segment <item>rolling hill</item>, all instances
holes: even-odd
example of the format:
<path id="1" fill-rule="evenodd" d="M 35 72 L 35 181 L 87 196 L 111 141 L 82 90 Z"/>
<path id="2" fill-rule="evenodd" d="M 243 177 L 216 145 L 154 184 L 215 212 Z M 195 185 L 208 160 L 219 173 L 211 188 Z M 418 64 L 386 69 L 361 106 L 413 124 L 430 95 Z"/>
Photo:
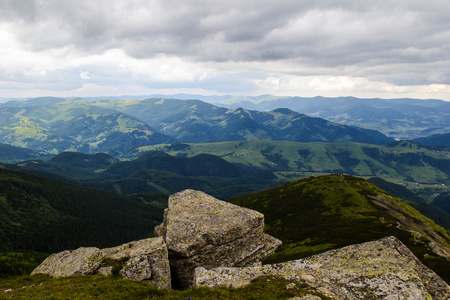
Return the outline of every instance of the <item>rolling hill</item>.
<path id="1" fill-rule="evenodd" d="M 104 152 L 116 156 L 137 147 L 141 146 L 180 141 L 189 142 L 207 142 L 261 140 L 284 140 L 304 142 L 358 142 L 374 144 L 383 144 L 393 140 L 376 131 L 347 126 L 308 116 L 286 109 L 278 109 L 267 112 L 245 110 L 241 108 L 232 110 L 216 106 L 197 100 L 157 99 L 135 100 L 93 100 L 50 98 L 38 98 L 25 101 L 15 101 L 3 103 L 0 107 L 0 143 L 49 152 L 55 154 L 65 151 L 78 151 L 86 153 Z"/>
<path id="2" fill-rule="evenodd" d="M 149 152 L 136 159 L 129 161 L 119 161 L 113 157 L 106 154 L 88 154 L 73 152 L 63 152 L 46 161 L 42 160 L 32 160 L 4 167 L 17 169 L 29 173 L 50 178 L 56 178 L 78 184 L 121 194 L 130 194 L 154 192 L 168 195 L 188 188 L 199 189 L 221 198 L 225 198 L 235 195 L 259 190 L 279 183 L 275 175 L 270 171 L 232 163 L 213 155 L 207 154 L 199 154 L 192 157 L 178 157 L 169 155 L 162 152 Z"/>
<path id="3" fill-rule="evenodd" d="M 171 136 L 181 141 L 196 143 L 203 142 L 235 141 L 250 140 L 284 140 L 304 142 L 316 141 L 327 142 L 345 142 L 349 141 L 366 143 L 383 144 L 393 140 L 375 131 L 345 126 L 318 118 L 314 118 L 286 109 L 277 109 L 267 112 L 239 108 L 235 109 L 228 109 L 212 105 L 199 100 L 184 100 L 159 98 L 155 99 L 114 101 L 116 100 L 93 100 L 94 105 L 116 110 L 142 121 L 164 134 Z"/>
<path id="4" fill-rule="evenodd" d="M 40 99 L 16 103 L 4 103 L 0 109 L 0 143 L 47 152 L 55 154 L 68 150 L 89 153 L 106 152 L 115 156 L 135 147 L 173 141 L 174 139 L 157 132 L 146 124 L 116 111 L 96 107 L 80 101 L 72 100 L 63 102 L 58 98 L 52 102 L 50 98 L 43 102 L 47 105 L 38 106 L 44 101 Z"/>
<path id="5" fill-rule="evenodd" d="M 265 95 L 256 97 L 250 97 L 221 99 L 218 104 L 230 108 L 244 107 L 248 109 L 271 110 L 278 108 L 288 108 L 297 112 L 339 123 L 377 130 L 391 137 L 402 140 L 408 140 L 437 134 L 450 133 L 450 102 L 439 100 L 401 99 L 362 99 L 351 97 L 339 97 L 335 98 L 317 97 L 310 98 L 300 97 L 280 97 Z"/>
<path id="6" fill-rule="evenodd" d="M 71 152 L 63 152 L 46 161 L 32 160 L 16 164 L 15 168 L 37 175 L 64 180 L 121 194 L 129 194 L 155 192 L 168 195 L 188 188 L 201 190 L 221 199 L 269 188 L 297 178 L 303 178 L 313 174 L 341 173 L 354 174 L 367 178 L 376 185 L 401 199 L 446 228 L 450 228 L 450 215 L 437 206 L 430 204 L 435 195 L 448 191 L 448 186 L 432 182 L 439 176 L 444 176 L 440 179 L 447 183 L 445 175 L 446 169 L 445 152 L 439 151 L 410 142 L 404 142 L 383 146 L 377 146 L 362 144 L 342 144 L 271 142 L 250 141 L 237 143 L 177 144 L 156 146 L 161 150 L 167 151 L 173 155 L 158 151 L 142 152 L 140 157 L 129 161 L 120 161 L 106 154 L 87 154 Z M 365 173 L 360 173 L 359 165 L 378 167 L 371 169 L 363 169 Z M 378 158 L 369 156 L 364 153 L 381 153 Z M 220 153 L 224 158 L 213 155 L 201 152 Z M 336 169 L 319 169 L 334 164 Z M 433 165 L 424 162 L 441 159 Z M 422 180 L 421 185 L 407 180 Z M 303 163 L 298 162 L 302 155 L 306 156 Z M 442 165 L 441 170 L 435 165 Z M 407 189 L 406 185 L 415 191 Z M 430 176 L 427 180 L 424 175 Z M 307 156 L 310 152 L 315 154 Z"/>
<path id="7" fill-rule="evenodd" d="M 418 258 L 448 281 L 450 277 L 450 233 L 405 203 L 387 193 L 364 179 L 343 175 L 325 175 L 327 176 L 312 177 L 287 183 L 278 187 L 227 199 L 231 203 L 257 210 L 265 215 L 265 232 L 282 240 L 283 244 L 275 254 L 269 258 L 268 262 L 284 261 L 307 256 L 328 250 L 362 242 L 374 240 L 391 235 L 395 236 L 411 249 Z"/>
<path id="8" fill-rule="evenodd" d="M 78 186 L 68 183 L 44 178 L 12 170 L 0 169 L 0 251 L 30 250 L 50 253 L 85 246 L 107 247 L 143 237 L 153 232 L 153 227 L 161 223 L 163 209 L 160 203 L 166 201 L 166 196 L 156 195 L 146 195 L 126 196 Z"/>
<path id="9" fill-rule="evenodd" d="M 445 146 L 450 147 L 450 133 L 446 133 L 448 134 L 437 134 L 426 137 L 415 139 L 416 142 L 426 145 L 431 146 Z"/>
<path id="10" fill-rule="evenodd" d="M 47 159 L 53 156 L 52 155 L 38 151 L 33 150 L 4 144 L 0 144 L 0 162 L 9 163 L 15 163 L 27 160 L 38 159 Z"/>
<path id="11" fill-rule="evenodd" d="M 124 155 L 124 158 L 131 158 L 141 155 L 147 151 L 163 151 L 172 155 L 194 156 L 200 153 L 213 154 L 218 156 L 229 162 L 275 171 L 280 178 L 287 180 L 307 176 L 311 174 L 330 173 L 344 173 L 357 176 L 370 177 L 376 176 L 400 183 L 409 183 L 418 189 L 419 183 L 445 189 L 450 185 L 450 149 L 441 147 L 435 148 L 408 141 L 396 142 L 384 145 L 374 145 L 354 143 L 299 143 L 284 141 L 245 141 L 243 142 L 233 142 L 190 144 L 158 145 L 138 148 Z"/>

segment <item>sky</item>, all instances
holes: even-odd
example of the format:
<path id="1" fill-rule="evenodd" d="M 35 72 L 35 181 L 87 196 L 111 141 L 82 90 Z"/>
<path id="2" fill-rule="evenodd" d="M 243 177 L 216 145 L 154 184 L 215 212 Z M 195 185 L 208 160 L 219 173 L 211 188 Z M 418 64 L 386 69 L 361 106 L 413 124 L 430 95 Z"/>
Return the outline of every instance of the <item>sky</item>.
<path id="1" fill-rule="evenodd" d="M 282 96 L 323 96 L 327 97 L 350 96 L 365 98 L 413 98 L 450 100 L 450 1 L 446 0 L 333 0 L 225 0 L 0 0 L 0 98 L 16 98 L 46 96 L 74 97 L 167 94 L 185 93 L 207 95 L 253 95 L 270 94 Z"/>

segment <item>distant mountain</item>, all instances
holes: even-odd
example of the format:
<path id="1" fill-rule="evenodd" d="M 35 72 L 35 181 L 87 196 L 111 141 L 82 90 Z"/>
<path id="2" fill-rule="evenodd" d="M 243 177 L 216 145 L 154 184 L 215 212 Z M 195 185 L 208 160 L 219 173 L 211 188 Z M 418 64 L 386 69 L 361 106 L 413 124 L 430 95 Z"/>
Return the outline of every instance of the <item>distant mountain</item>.
<path id="1" fill-rule="evenodd" d="M 0 143 L 49 152 L 54 154 L 66 151 L 77 151 L 87 153 L 105 152 L 115 157 L 135 147 L 180 141 L 191 142 L 210 142 L 256 140 L 283 140 L 305 142 L 357 142 L 375 144 L 384 144 L 393 140 L 376 131 L 347 126 L 308 116 L 286 109 L 277 109 L 269 112 L 251 111 L 240 108 L 232 110 L 216 106 L 197 100 L 179 100 L 175 99 L 117 100 L 98 99 L 94 100 L 51 98 L 37 98 L 24 101 L 10 101 L 0 105 Z"/>
<path id="2" fill-rule="evenodd" d="M 450 147 L 450 133 L 446 133 L 448 134 L 437 134 L 422 138 L 415 139 L 416 142 L 426 145 L 433 146 L 445 146 Z"/>
<path id="3" fill-rule="evenodd" d="M 318 118 L 314 118 L 286 109 L 278 109 L 268 112 L 263 112 L 239 108 L 232 110 L 206 103 L 199 100 L 153 99 L 144 100 L 126 100 L 122 101 L 104 100 L 92 100 L 94 105 L 116 110 L 133 117 L 151 126 L 160 132 L 173 137 L 181 141 L 197 143 L 202 142 L 236 141 L 249 140 L 284 140 L 304 142 L 318 141 L 323 142 L 345 142 L 349 141 L 376 144 L 383 144 L 393 140 L 375 131 L 341 125 Z"/>
<path id="4" fill-rule="evenodd" d="M 406 182 L 434 185 L 450 185 L 450 148 L 424 146 L 414 142 L 403 141 L 382 145 L 374 145 L 354 143 L 300 143 L 285 141 L 245 141 L 241 142 L 199 143 L 164 145 L 157 145 L 139 148 L 125 154 L 124 158 L 132 158 L 145 152 L 154 150 L 163 151 L 172 155 L 192 156 L 203 153 L 216 155 L 230 162 L 261 168 L 277 172 L 278 176 L 288 179 L 303 177 L 307 174 L 328 173 L 343 173 L 357 176 L 378 177 Z"/>
<path id="5" fill-rule="evenodd" d="M 216 156 L 207 154 L 201 154 L 191 157 L 176 157 L 160 152 L 149 152 L 134 160 L 128 161 L 120 161 L 106 154 L 89 154 L 70 152 L 63 152 L 46 161 L 34 160 L 18 163 L 15 167 L 25 172 L 50 178 L 56 178 L 78 184 L 123 194 L 150 193 L 160 193 L 168 195 L 188 188 L 202 190 L 220 198 L 225 198 L 239 194 L 255 191 L 280 183 L 272 172 L 228 162 Z"/>
<path id="6" fill-rule="evenodd" d="M 0 108 L 11 107 L 27 107 L 48 106 L 64 102 L 67 100 L 65 98 L 49 97 L 36 97 L 38 98 L 33 98 L 26 100 L 25 99 L 21 100 L 16 100 L 8 101 L 4 103 L 0 103 Z"/>
<path id="7" fill-rule="evenodd" d="M 405 203 L 390 195 L 364 179 L 341 175 L 326 175 L 328 176 L 311 177 L 301 180 L 288 183 L 274 188 L 232 198 L 227 200 L 235 204 L 257 210 L 264 214 L 267 233 L 282 240 L 283 244 L 270 259 L 270 262 L 287 260 L 304 257 L 330 249 L 339 248 L 343 246 L 374 240 L 391 235 L 395 236 L 411 249 L 418 258 L 448 281 L 450 277 L 450 233 Z"/>
<path id="8" fill-rule="evenodd" d="M 71 184 L 10 170 L 0 169 L 0 251 L 30 250 L 50 253 L 85 246 L 107 247 L 130 241 L 151 234 L 154 226 L 158 225 L 162 220 L 163 209 L 158 203 L 166 201 L 165 196 L 153 195 L 126 196 L 88 188 L 81 187 Z"/>
<path id="9" fill-rule="evenodd" d="M 97 174 L 116 162 L 120 161 L 116 158 L 104 153 L 88 154 L 77 152 L 63 152 L 56 155 L 47 160 L 29 160 L 15 164 L 25 171 L 33 174 L 50 178 L 56 178 L 51 174 L 56 174 L 60 176 L 59 179 L 79 183 L 80 180 L 94 180 L 99 177 Z"/>
<path id="10" fill-rule="evenodd" d="M 250 168 L 230 163 L 216 156 L 208 154 L 201 154 L 191 157 L 177 157 L 169 155 L 163 152 L 149 152 L 132 161 L 125 161 L 116 163 L 108 168 L 105 172 L 108 176 L 116 176 L 123 177 L 128 176 L 135 172 L 145 169 L 148 169 L 164 171 L 175 173 L 184 176 L 213 176 L 227 178 L 237 177 L 251 174 L 256 172 Z"/>
<path id="11" fill-rule="evenodd" d="M 89 153 L 104 152 L 117 156 L 123 152 L 138 146 L 174 141 L 174 139 L 157 132 L 146 124 L 116 111 L 96 107 L 76 100 L 72 100 L 52 99 L 43 99 L 34 99 L 24 102 L 20 101 L 20 106 L 15 106 L 10 103 L 6 103 L 0 107 L 0 142 L 3 143 L 37 150 L 50 152 L 55 154 L 64 151 L 77 151 Z"/>
<path id="12" fill-rule="evenodd" d="M 38 159 L 43 159 L 50 158 L 51 155 L 37 151 L 29 149 L 17 147 L 9 145 L 4 144 L 0 144 L 0 162 L 7 163 L 14 163 L 23 161 L 27 160 Z"/>
<path id="13" fill-rule="evenodd" d="M 379 131 L 388 136 L 403 140 L 450 132 L 450 102 L 439 100 L 397 99 L 362 99 L 351 97 L 339 97 L 335 98 L 317 97 L 308 98 L 300 97 L 270 97 L 266 96 L 257 97 L 246 97 L 240 100 L 230 98 L 217 105 L 233 108 L 243 107 L 247 109 L 268 110 L 279 108 L 288 108 L 297 112 L 335 122 Z"/>

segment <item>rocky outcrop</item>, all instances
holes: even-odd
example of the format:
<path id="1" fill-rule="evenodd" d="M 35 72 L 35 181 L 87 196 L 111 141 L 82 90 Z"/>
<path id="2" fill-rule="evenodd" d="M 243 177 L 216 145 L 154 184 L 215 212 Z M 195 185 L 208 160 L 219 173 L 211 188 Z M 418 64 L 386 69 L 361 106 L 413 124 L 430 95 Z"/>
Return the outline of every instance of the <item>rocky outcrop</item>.
<path id="1" fill-rule="evenodd" d="M 86 248 L 79 248 L 75 250 L 67 250 L 59 253 L 53 254 L 46 258 L 30 275 L 41 274 L 47 274 L 53 277 L 61 277 L 75 275 L 85 275 L 94 273 L 100 265 L 104 258 L 99 249 L 94 247 L 90 247 Z"/>
<path id="2" fill-rule="evenodd" d="M 123 262 L 125 263 L 118 273 L 123 277 L 135 281 L 147 281 L 151 284 L 163 288 L 171 288 L 170 271 L 167 248 L 164 242 L 161 238 L 151 238 L 128 243 L 115 247 L 101 250 L 103 256 L 110 261 Z M 104 266 L 99 269 L 99 273 L 107 275 L 112 274 L 112 267 Z"/>
<path id="3" fill-rule="evenodd" d="M 262 275 L 274 275 L 305 283 L 314 287 L 319 291 L 336 299 L 450 299 L 450 287 L 438 276 L 418 260 L 407 247 L 394 237 L 388 237 L 380 240 L 333 250 L 303 259 L 277 264 L 243 268 L 218 268 L 208 270 L 200 267 L 196 269 L 194 279 L 194 286 L 201 286 L 216 287 L 223 286 L 241 286 Z"/>
<path id="4" fill-rule="evenodd" d="M 151 238 L 128 243 L 112 248 L 103 249 L 93 248 L 81 248 L 74 250 L 68 250 L 51 255 L 38 266 L 31 274 L 47 274 L 53 277 L 61 277 L 75 275 L 86 275 L 98 273 L 108 276 L 112 275 L 115 269 L 125 278 L 136 281 L 145 281 L 153 285 L 163 288 L 171 288 L 170 269 L 168 259 L 168 252 L 164 242 L 161 238 Z"/>
<path id="5" fill-rule="evenodd" d="M 225 202 L 199 191 L 185 190 L 170 196 L 168 207 L 165 211 L 163 223 L 155 229 L 156 235 L 162 237 L 166 243 L 169 250 L 169 257 L 173 284 L 181 288 L 186 288 L 192 286 L 195 267 L 201 267 L 208 269 L 224 266 L 229 267 L 239 267 L 250 266 L 259 264 L 281 244 L 280 240 L 263 233 L 264 217 L 261 213 Z"/>

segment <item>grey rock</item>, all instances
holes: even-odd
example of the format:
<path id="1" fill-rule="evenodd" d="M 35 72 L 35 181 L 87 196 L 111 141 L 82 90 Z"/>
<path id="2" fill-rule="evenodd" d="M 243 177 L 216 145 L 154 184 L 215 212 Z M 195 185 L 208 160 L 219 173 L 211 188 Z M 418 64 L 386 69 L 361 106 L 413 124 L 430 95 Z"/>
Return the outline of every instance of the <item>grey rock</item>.
<path id="1" fill-rule="evenodd" d="M 97 271 L 98 274 L 101 274 L 105 276 L 112 276 L 112 269 L 113 267 L 111 266 L 107 266 L 109 267 L 100 267 Z"/>
<path id="2" fill-rule="evenodd" d="M 59 277 L 75 275 L 86 275 L 98 273 L 111 277 L 114 266 L 120 268 L 119 274 L 128 279 L 136 281 L 144 281 L 161 288 L 171 288 L 171 281 L 170 268 L 168 258 L 168 251 L 162 238 L 151 238 L 127 243 L 116 247 L 103 249 L 93 248 L 81 248 L 70 251 L 67 250 L 59 253 L 53 254 L 41 263 L 31 274 L 47 274 L 54 277 Z"/>
<path id="3" fill-rule="evenodd" d="M 387 237 L 381 240 L 346 247 L 330 251 L 303 259 L 277 264 L 252 267 L 236 268 L 228 268 L 222 267 L 214 269 L 196 268 L 194 282 L 194 286 L 206 286 L 210 287 L 231 286 L 240 282 L 248 282 L 257 277 L 264 275 L 271 275 L 280 276 L 290 280 L 306 283 L 324 294 L 337 299 L 450 299 L 450 286 L 431 270 L 425 266 L 396 237 Z"/>
<path id="4" fill-rule="evenodd" d="M 119 272 L 126 279 L 137 281 L 147 281 L 151 284 L 163 288 L 171 288 L 171 282 L 170 269 L 168 257 L 168 250 L 162 238 L 149 238 L 128 243 L 112 248 L 103 249 L 102 252 L 105 258 L 118 261 L 127 260 L 125 264 Z"/>
<path id="5" fill-rule="evenodd" d="M 264 217 L 261 213 L 222 201 L 200 191 L 185 190 L 170 196 L 168 207 L 165 211 L 163 223 L 155 229 L 156 235 L 162 237 L 165 241 L 169 250 L 169 257 L 172 270 L 172 282 L 182 288 L 186 288 L 192 286 L 195 267 L 213 268 L 221 266 L 247 266 L 258 265 L 280 245 L 282 241 L 263 233 L 264 223 Z"/>
<path id="6" fill-rule="evenodd" d="M 53 277 L 62 277 L 74 275 L 82 275 L 93 274 L 100 265 L 104 258 L 103 254 L 101 253 L 100 249 L 93 247 L 86 248 L 79 248 L 75 250 L 68 250 L 51 255 L 42 262 L 30 275 L 41 274 L 47 274 Z"/>
<path id="7" fill-rule="evenodd" d="M 285 289 L 287 289 L 288 290 L 293 289 L 297 286 L 296 285 L 295 283 L 291 283 L 287 285 L 286 284 Z"/>
<path id="8" fill-rule="evenodd" d="M 307 295 L 300 297 L 294 297 L 287 300 L 321 300 L 321 298 L 317 296 L 308 294 L 309 295 Z"/>

